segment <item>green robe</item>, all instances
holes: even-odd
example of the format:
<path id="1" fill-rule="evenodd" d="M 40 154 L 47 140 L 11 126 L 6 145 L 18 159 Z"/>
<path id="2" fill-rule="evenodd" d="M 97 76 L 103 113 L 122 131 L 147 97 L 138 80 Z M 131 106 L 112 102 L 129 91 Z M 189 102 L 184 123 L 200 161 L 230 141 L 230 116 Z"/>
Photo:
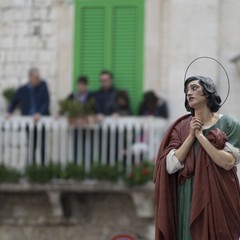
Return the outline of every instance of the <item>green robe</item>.
<path id="1" fill-rule="evenodd" d="M 193 177 L 186 179 L 184 183 L 180 185 L 178 185 L 178 240 L 191 240 L 189 223 L 190 221 L 191 197 L 192 198 L 193 187 L 194 175 Z M 240 148 L 240 124 L 232 118 L 227 116 L 222 116 L 214 125 L 207 129 L 203 130 L 203 134 L 205 135 L 211 130 L 215 128 L 217 128 L 224 132 L 227 135 L 228 139 L 227 141 L 235 147 Z M 198 141 L 195 141 L 194 146 L 194 153 L 196 154 L 199 145 Z"/>

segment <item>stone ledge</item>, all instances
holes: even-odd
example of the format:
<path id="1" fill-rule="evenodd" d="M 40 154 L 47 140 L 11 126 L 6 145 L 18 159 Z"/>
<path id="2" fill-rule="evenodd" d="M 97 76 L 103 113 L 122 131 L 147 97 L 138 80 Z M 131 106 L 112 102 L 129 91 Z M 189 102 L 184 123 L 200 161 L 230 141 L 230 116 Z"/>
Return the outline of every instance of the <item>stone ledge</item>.
<path id="1" fill-rule="evenodd" d="M 73 181 L 69 180 L 71 181 L 59 181 L 47 183 L 46 184 L 30 183 L 26 182 L 22 183 L 1 183 L 0 186 L 0 192 L 21 192 L 30 191 L 34 192 L 45 191 L 68 191 L 66 192 L 72 191 L 81 192 L 102 191 L 121 192 L 125 192 L 129 191 L 129 188 L 122 184 L 108 182 L 102 181 L 104 182 L 98 181 L 93 181 L 89 180 L 85 181 Z"/>
<path id="2" fill-rule="evenodd" d="M 64 208 L 62 200 L 63 196 L 68 194 L 77 196 L 79 194 L 106 194 L 126 194 L 130 196 L 134 205 L 137 217 L 145 219 L 153 219 L 154 215 L 153 190 L 153 184 L 151 183 L 141 186 L 128 187 L 121 183 L 114 183 L 102 181 L 93 181 L 87 180 L 82 182 L 66 181 L 62 181 L 43 184 L 38 184 L 25 182 L 16 184 L 8 183 L 4 183 L 0 184 L 0 193 L 3 196 L 13 198 L 21 198 L 18 196 L 25 196 L 25 202 L 27 198 L 25 194 L 36 194 L 35 198 L 42 196 L 42 194 L 46 194 L 46 199 L 40 204 L 50 206 L 49 216 L 41 215 L 40 217 L 36 218 L 21 217 L 15 216 L 13 212 L 11 218 L 5 218 L 0 221 L 0 224 L 9 225 L 43 225 L 47 224 L 52 225 L 63 225 L 61 224 L 74 225 L 80 222 L 72 216 L 65 216 L 64 212 Z M 28 211 L 28 208 L 22 209 L 21 200 L 15 204 L 14 208 L 20 208 L 22 211 Z M 38 203 L 35 207 L 39 207 Z"/>
<path id="3" fill-rule="evenodd" d="M 46 191 L 60 191 L 69 192 L 73 191 L 80 192 L 92 192 L 90 191 L 97 192 L 125 192 L 127 193 L 133 191 L 153 191 L 153 183 L 148 183 L 144 185 L 129 187 L 125 185 L 121 182 L 117 183 L 113 183 L 106 181 L 87 180 L 83 181 L 76 181 L 68 180 L 70 181 L 65 181 L 59 180 L 61 181 L 52 182 L 44 184 L 32 183 L 27 182 L 19 183 L 0 183 L 0 192 L 24 192 L 29 191 L 33 192 Z"/>

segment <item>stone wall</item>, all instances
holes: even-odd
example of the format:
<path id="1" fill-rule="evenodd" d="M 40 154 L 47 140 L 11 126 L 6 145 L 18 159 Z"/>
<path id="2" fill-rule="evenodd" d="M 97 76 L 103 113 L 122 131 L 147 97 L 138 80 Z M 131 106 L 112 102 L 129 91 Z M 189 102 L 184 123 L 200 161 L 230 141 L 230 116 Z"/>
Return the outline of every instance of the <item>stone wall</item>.
<path id="1" fill-rule="evenodd" d="M 139 187 L 128 188 L 119 184 L 113 184 L 105 182 L 65 182 L 40 185 L 27 183 L 17 184 L 0 184 L 0 232 L 1 240 L 47 240 L 51 239 L 66 240 L 70 239 L 93 240 L 110 240 L 112 236 L 118 233 L 129 233 L 136 236 L 138 240 L 154 240 L 154 223 L 153 186 L 152 184 Z"/>
<path id="2" fill-rule="evenodd" d="M 146 0 L 146 4 L 145 13 L 146 17 L 145 22 L 145 64 L 144 68 L 145 74 L 145 89 L 153 89 L 168 100 L 172 120 L 186 112 L 184 108 L 183 80 L 185 71 L 189 63 L 194 59 L 200 56 L 210 56 L 219 59 L 225 67 L 230 77 L 232 87 L 229 99 L 224 106 L 221 112 L 233 115 L 240 120 L 240 110 L 237 105 L 240 86 L 240 78 L 234 65 L 230 60 L 240 53 L 239 37 L 240 39 L 239 16 L 240 2 L 236 0 L 227 1 L 215 0 L 209 0 L 197 1 L 185 0 L 181 1 L 175 0 Z M 213 78 L 216 82 L 223 99 L 226 95 L 226 77 L 222 69 L 216 63 L 206 60 L 193 64 L 188 74 L 198 74 L 207 75 Z"/>
<path id="3" fill-rule="evenodd" d="M 66 37 L 70 37 L 70 42 L 73 40 L 71 34 L 62 34 L 63 31 L 69 31 L 66 27 L 71 14 L 71 8 L 68 1 L 60 0 L 1 0 L 0 3 L 0 90 L 10 86 L 18 86 L 26 82 L 28 71 L 30 67 L 39 67 L 42 77 L 47 80 L 52 98 L 52 107 L 56 106 L 56 102 L 61 92 L 59 88 L 59 83 L 63 77 L 67 87 L 66 91 L 71 88 L 71 75 L 69 71 L 66 67 L 70 61 L 68 56 L 71 54 L 71 48 L 69 44 L 62 48 L 62 44 L 66 43 Z M 2 111 L 5 107 L 2 97 L 0 103 L 0 107 Z M 64 54 L 65 64 L 61 63 Z"/>
<path id="4" fill-rule="evenodd" d="M 204 0 L 195 2 L 188 0 L 145 0 L 144 83 L 144 90 L 154 89 L 158 94 L 163 96 L 169 101 L 171 120 L 186 112 L 183 106 L 183 78 L 186 67 L 195 57 L 206 55 L 219 59 L 227 69 L 232 83 L 232 90 L 229 100 L 221 112 L 233 115 L 240 119 L 240 111 L 236 104 L 240 87 L 240 77 L 237 73 L 235 66 L 230 62 L 231 58 L 240 53 L 239 38 L 240 38 L 239 17 L 240 2 L 236 0 L 225 1 L 217 0 Z M 26 81 L 28 68 L 35 65 L 40 68 L 43 77 L 48 81 L 52 99 L 52 113 L 56 110 L 57 100 L 66 96 L 71 89 L 73 64 L 72 60 L 74 20 L 74 0 L 0 0 L 0 90 L 10 86 L 18 86 Z M 207 62 L 199 62 L 188 74 L 200 74 L 209 75 L 215 79 L 223 98 L 226 93 L 225 73 L 215 64 Z M 5 107 L 4 101 L 0 97 L 0 107 L 1 113 Z"/>

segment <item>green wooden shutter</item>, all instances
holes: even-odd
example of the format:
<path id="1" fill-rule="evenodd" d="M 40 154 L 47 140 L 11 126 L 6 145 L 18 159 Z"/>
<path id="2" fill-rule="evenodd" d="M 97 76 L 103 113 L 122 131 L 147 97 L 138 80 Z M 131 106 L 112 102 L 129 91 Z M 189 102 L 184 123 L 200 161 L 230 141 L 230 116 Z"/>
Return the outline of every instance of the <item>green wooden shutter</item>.
<path id="1" fill-rule="evenodd" d="M 133 109 L 136 110 L 137 107 L 141 98 L 142 90 L 142 62 L 143 58 L 142 53 L 142 43 L 143 35 L 142 37 L 141 32 L 142 25 L 139 23 L 141 18 L 139 17 L 141 9 L 137 6 L 132 5 L 126 6 L 123 4 L 113 8 L 113 36 L 112 59 L 112 69 L 116 77 L 116 83 L 117 87 L 121 89 L 125 89 L 128 91 Z"/>
<path id="2" fill-rule="evenodd" d="M 80 74 L 84 74 L 88 76 L 90 80 L 90 89 L 97 89 L 99 86 L 99 72 L 103 69 L 108 69 L 114 73 L 114 84 L 117 88 L 127 90 L 130 96 L 132 108 L 136 110 L 141 98 L 142 90 L 143 68 L 143 0 L 76 0 L 75 23 L 75 37 L 74 60 L 74 75 L 75 79 Z"/>
<path id="3" fill-rule="evenodd" d="M 90 81 L 90 89 L 96 89 L 99 85 L 98 79 L 99 69 L 103 69 L 104 67 L 105 52 L 106 50 L 104 45 L 105 41 L 104 27 L 105 21 L 106 11 L 105 7 L 97 5 L 93 6 L 80 6 L 76 14 L 78 18 L 78 21 L 75 27 L 76 34 L 78 34 L 75 44 L 74 54 L 75 62 L 74 76 L 76 82 L 76 79 L 79 74 L 88 76 Z"/>

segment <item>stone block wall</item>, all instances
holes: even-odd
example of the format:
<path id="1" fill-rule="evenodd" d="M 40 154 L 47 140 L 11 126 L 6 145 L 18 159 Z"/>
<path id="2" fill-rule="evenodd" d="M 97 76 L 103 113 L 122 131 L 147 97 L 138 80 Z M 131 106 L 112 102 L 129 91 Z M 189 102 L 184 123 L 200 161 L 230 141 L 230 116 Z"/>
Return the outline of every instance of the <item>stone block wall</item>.
<path id="1" fill-rule="evenodd" d="M 62 30 L 59 27 L 59 19 L 69 16 L 67 14 L 63 15 L 61 12 L 62 8 L 68 10 L 70 9 L 68 1 L 60 0 L 1 0 L 0 3 L 0 89 L 1 91 L 6 88 L 12 86 L 16 87 L 26 82 L 29 68 L 31 67 L 35 67 L 39 68 L 43 79 L 46 79 L 50 90 L 52 107 L 55 106 L 58 98 L 59 88 L 58 65 L 60 56 L 59 51 L 61 47 L 59 38 Z M 5 112 L 5 103 L 1 97 L 0 100 L 0 110 Z M 70 90 L 71 84 L 71 74 L 66 78 L 65 76 L 65 83 L 67 80 Z M 72 40 L 72 36 L 70 36 L 70 41 Z"/>
<path id="2" fill-rule="evenodd" d="M 167 99 L 172 120 L 186 112 L 183 105 L 183 78 L 186 67 L 194 58 L 205 55 L 211 56 L 220 60 L 226 68 L 231 79 L 232 89 L 229 100 L 225 105 L 222 112 L 232 115 L 240 119 L 240 111 L 237 105 L 240 82 L 240 78 L 234 65 L 229 60 L 240 53 L 239 37 L 240 35 L 239 16 L 240 1 L 236 0 L 223 1 L 217 0 L 206 0 L 195 2 L 188 0 L 145 0 L 144 68 L 144 90 L 152 89 Z M 51 102 L 52 112 L 56 111 L 58 99 L 65 97 L 71 89 L 72 85 L 74 22 L 74 0 L 0 0 L 0 90 L 10 86 L 17 86 L 26 82 L 28 69 L 32 66 L 39 67 L 43 76 L 48 82 L 52 98 Z M 205 63 L 197 65 L 190 74 L 195 72 L 209 75 L 215 79 L 223 98 L 226 93 L 225 75 L 217 65 Z M 5 110 L 4 100 L 0 97 L 0 113 Z"/>
<path id="3" fill-rule="evenodd" d="M 110 240 L 113 235 L 121 233 L 129 233 L 137 237 L 137 240 L 154 240 L 154 214 L 153 191 L 153 185 L 149 184 L 144 186 L 129 188 L 119 184 L 113 184 L 106 182 L 61 182 L 60 184 L 52 183 L 42 185 L 26 183 L 18 184 L 0 184 L 0 202 L 1 206 L 0 213 L 0 232 L 1 240 L 64 240 L 72 239 L 75 240 Z"/>

